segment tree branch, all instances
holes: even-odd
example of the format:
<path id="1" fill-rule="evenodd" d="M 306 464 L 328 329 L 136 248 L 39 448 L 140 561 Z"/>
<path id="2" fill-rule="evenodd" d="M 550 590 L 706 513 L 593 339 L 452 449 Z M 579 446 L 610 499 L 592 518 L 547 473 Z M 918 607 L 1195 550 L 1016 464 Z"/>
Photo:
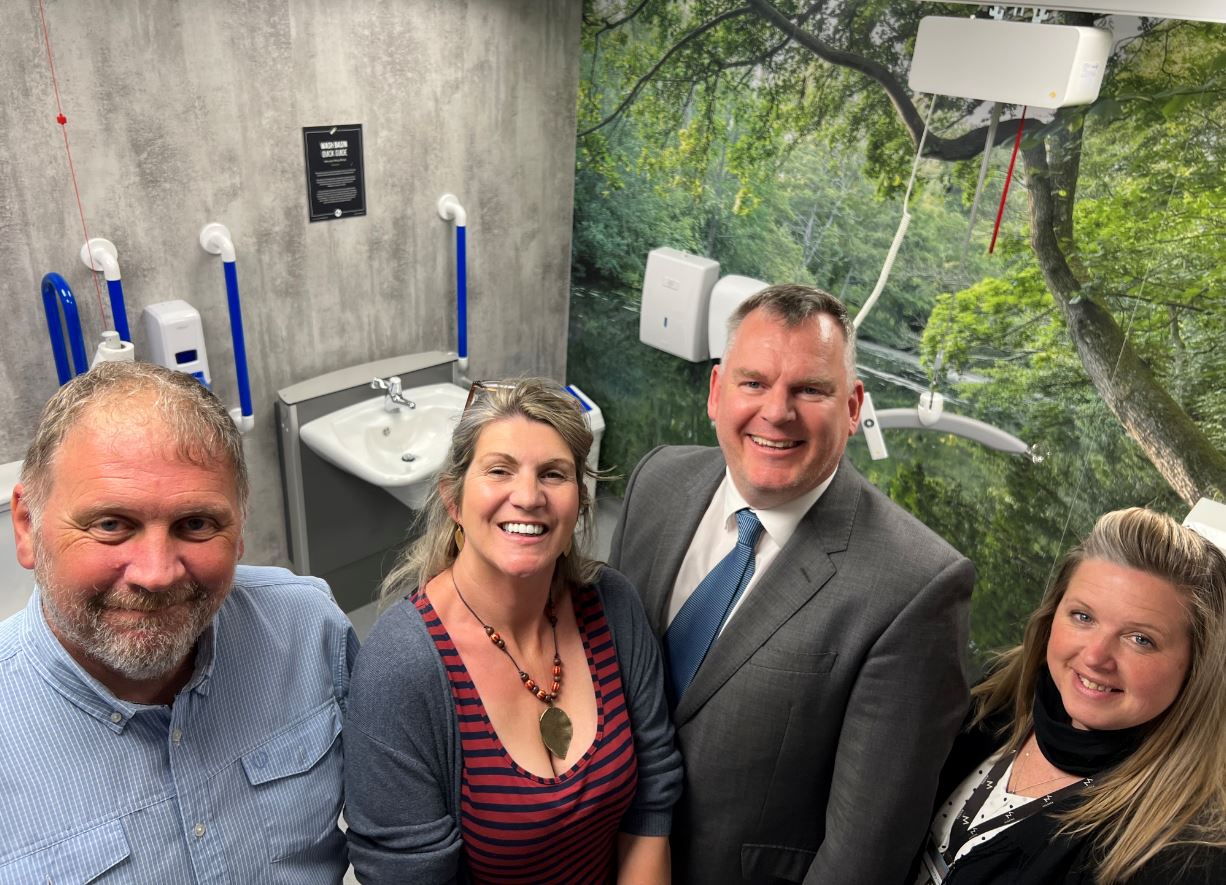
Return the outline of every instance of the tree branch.
<path id="1" fill-rule="evenodd" d="M 1107 297 L 1114 299 L 1137 302 L 1141 304 L 1166 307 L 1170 311 L 1187 311 L 1197 313 L 1207 313 L 1207 309 L 1188 304 L 1121 293 L 1113 292 Z"/>
<path id="2" fill-rule="evenodd" d="M 638 80 L 632 89 L 612 113 L 595 125 L 578 133 L 577 137 L 582 138 L 595 132 L 617 119 L 636 98 L 642 89 L 663 67 L 673 55 L 686 45 L 725 21 L 752 12 L 749 6 L 743 6 L 724 12 L 689 32 L 665 52 L 653 67 Z"/>
<path id="3" fill-rule="evenodd" d="M 611 22 L 606 19 L 602 28 L 593 35 L 593 40 L 598 40 L 603 33 L 613 30 L 623 25 L 634 18 L 646 7 L 650 0 L 641 0 L 637 7 L 616 21 Z"/>
<path id="4" fill-rule="evenodd" d="M 788 45 L 791 41 L 790 37 L 786 36 L 781 40 L 765 50 L 757 56 L 750 58 L 728 63 L 725 67 L 734 67 L 750 65 L 755 66 L 763 63 L 777 54 Z"/>
<path id="5" fill-rule="evenodd" d="M 753 13 L 823 60 L 835 65 L 857 71 L 876 83 L 883 89 L 903 124 L 911 136 L 913 144 L 918 144 L 924 130 L 924 120 L 903 85 L 887 67 L 864 56 L 834 47 L 802 28 L 767 0 L 747 0 Z M 925 144 L 925 156 L 943 160 L 963 160 L 979 155 L 983 150 L 989 127 L 983 126 L 949 139 L 936 136 L 930 131 Z M 1014 138 L 1019 124 L 1019 120 L 1004 120 L 999 123 L 992 146 Z M 1031 119 L 1024 124 L 1031 130 L 1037 130 L 1038 124 Z"/>
<path id="6" fill-rule="evenodd" d="M 785 37 L 773 46 L 769 47 L 760 54 L 753 57 L 723 62 L 717 61 L 713 57 L 709 67 L 703 70 L 703 75 L 709 78 L 730 70 L 741 68 L 755 68 L 773 57 L 790 43 L 790 38 Z M 747 71 L 747 76 L 753 75 L 753 70 Z M 748 81 L 742 79 L 742 84 Z"/>

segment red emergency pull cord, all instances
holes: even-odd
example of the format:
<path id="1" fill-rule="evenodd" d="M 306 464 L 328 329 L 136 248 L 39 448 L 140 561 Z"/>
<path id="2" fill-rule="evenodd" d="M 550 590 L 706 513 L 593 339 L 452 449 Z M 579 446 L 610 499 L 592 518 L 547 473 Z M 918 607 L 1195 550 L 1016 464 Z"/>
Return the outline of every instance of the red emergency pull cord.
<path id="1" fill-rule="evenodd" d="M 1018 126 L 1007 175 L 1003 189 L 989 249 L 989 255 L 994 252 L 1013 175 L 1016 161 L 1022 139 L 1026 114 L 1026 106 L 1023 106 L 1021 116 L 1018 122 Z"/>
<path id="2" fill-rule="evenodd" d="M 56 122 L 60 125 L 63 136 L 64 144 L 75 197 L 86 244 L 90 241 L 74 163 L 71 152 L 66 124 L 67 119 L 63 111 L 53 59 L 49 31 L 47 25 L 43 0 L 39 0 L 40 19 L 42 27 L 51 77 L 57 108 Z M 101 321 L 105 325 L 106 317 L 98 274 L 91 274 L 95 287 Z"/>

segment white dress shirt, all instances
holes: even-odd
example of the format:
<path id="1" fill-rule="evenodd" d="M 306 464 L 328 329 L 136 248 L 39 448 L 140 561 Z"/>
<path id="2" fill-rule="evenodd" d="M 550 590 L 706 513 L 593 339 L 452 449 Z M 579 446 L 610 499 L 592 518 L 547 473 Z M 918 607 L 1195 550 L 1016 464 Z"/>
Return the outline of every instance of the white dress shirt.
<path id="1" fill-rule="evenodd" d="M 727 470 L 695 532 L 680 568 L 671 594 L 667 619 L 669 624 L 707 574 L 735 547 L 738 535 L 735 515 L 738 510 L 748 507 Z M 837 469 L 814 489 L 776 508 L 764 509 L 751 508 L 764 527 L 755 546 L 755 569 L 752 578 L 720 628 L 721 634 L 778 554 L 788 542 L 802 519 L 830 485 L 837 471 Z"/>

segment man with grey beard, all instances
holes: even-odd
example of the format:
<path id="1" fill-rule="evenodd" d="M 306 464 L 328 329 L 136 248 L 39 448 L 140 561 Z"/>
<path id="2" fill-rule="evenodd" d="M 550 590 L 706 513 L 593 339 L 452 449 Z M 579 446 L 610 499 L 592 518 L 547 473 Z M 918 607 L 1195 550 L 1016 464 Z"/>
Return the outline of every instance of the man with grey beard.
<path id="1" fill-rule="evenodd" d="M 323 582 L 278 569 L 238 566 L 249 484 L 240 437 L 221 403 L 192 377 L 145 363 L 106 363 L 66 384 L 46 405 L 13 496 L 12 511 L 19 561 L 36 572 L 37 587 L 27 607 L 0 626 L 0 882 L 134 882 L 340 882 L 347 866 L 345 842 L 336 824 L 342 803 L 341 723 L 357 638 Z"/>

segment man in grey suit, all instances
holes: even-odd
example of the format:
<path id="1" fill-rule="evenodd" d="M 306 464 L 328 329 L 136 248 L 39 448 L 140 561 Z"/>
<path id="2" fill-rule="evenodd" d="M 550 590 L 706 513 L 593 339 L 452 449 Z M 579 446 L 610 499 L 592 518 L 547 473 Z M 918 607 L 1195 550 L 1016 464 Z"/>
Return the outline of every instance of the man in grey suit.
<path id="1" fill-rule="evenodd" d="M 806 882 L 810 885 L 891 885 L 902 882 L 929 823 L 938 773 L 968 704 L 964 664 L 973 569 L 969 561 L 873 487 L 841 456 L 860 416 L 864 385 L 855 378 L 854 330 L 840 301 L 820 290 L 791 285 L 768 288 L 744 302 L 729 322 L 730 338 L 723 363 L 712 370 L 708 406 L 721 447 L 660 447 L 644 457 L 631 476 L 609 560 L 638 586 L 653 627 L 663 640 L 686 779 L 673 827 L 674 881 L 682 884 Z"/>

